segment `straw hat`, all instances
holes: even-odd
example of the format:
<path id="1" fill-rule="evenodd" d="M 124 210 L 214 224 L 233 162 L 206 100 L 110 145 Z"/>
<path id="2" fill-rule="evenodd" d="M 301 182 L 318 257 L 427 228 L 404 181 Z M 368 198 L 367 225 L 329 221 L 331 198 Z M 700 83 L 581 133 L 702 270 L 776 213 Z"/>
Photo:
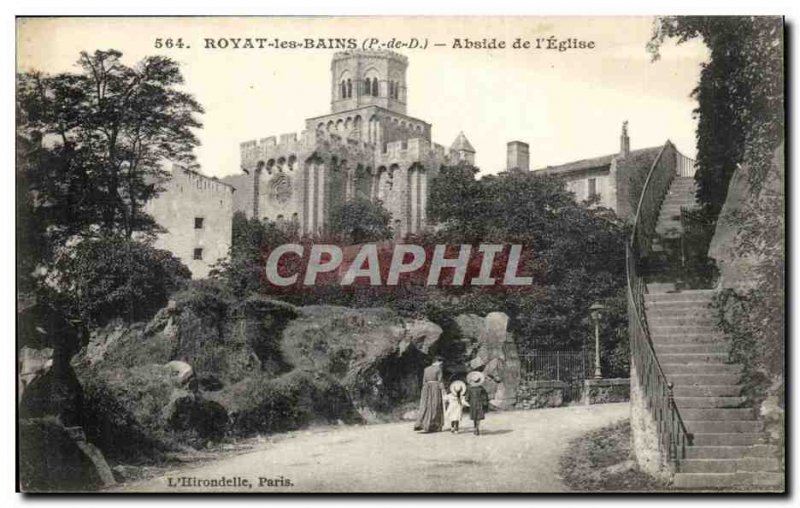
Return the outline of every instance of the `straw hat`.
<path id="1" fill-rule="evenodd" d="M 467 374 L 466 379 L 468 384 L 475 386 L 483 384 L 485 377 L 483 373 L 478 371 L 472 371 Z"/>
<path id="2" fill-rule="evenodd" d="M 454 394 L 457 392 L 464 394 L 466 390 L 466 386 L 464 382 L 460 380 L 456 380 L 451 383 L 449 387 L 449 392 Z"/>

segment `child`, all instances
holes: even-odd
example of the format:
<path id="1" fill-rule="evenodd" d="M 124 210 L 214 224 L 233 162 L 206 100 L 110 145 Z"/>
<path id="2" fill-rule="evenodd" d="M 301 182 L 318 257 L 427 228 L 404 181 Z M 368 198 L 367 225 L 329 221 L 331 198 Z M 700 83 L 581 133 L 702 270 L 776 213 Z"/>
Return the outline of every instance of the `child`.
<path id="1" fill-rule="evenodd" d="M 480 420 L 485 419 L 485 413 L 488 408 L 488 395 L 483 386 L 484 378 L 484 374 L 477 371 L 473 371 L 467 374 L 467 382 L 469 386 L 466 395 L 466 401 L 470 408 L 470 417 L 473 421 L 474 425 L 474 435 L 480 435 Z"/>
<path id="2" fill-rule="evenodd" d="M 457 380 L 450 384 L 449 392 L 446 398 L 446 410 L 445 415 L 446 421 L 450 421 L 451 433 L 457 434 L 459 431 L 459 426 L 462 415 L 463 406 L 469 406 L 463 398 L 466 391 L 466 386 L 463 381 Z"/>

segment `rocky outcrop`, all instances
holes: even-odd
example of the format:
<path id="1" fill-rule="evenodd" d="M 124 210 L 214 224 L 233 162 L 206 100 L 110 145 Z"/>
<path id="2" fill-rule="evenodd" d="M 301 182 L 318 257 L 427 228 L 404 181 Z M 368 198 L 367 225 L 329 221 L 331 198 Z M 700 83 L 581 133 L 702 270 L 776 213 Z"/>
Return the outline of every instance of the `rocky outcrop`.
<path id="1" fill-rule="evenodd" d="M 428 353 L 442 335 L 442 329 L 432 322 L 402 318 L 393 311 L 381 308 L 358 309 L 330 306 L 309 306 L 300 309 L 300 317 L 290 323 L 284 331 L 281 350 L 286 361 L 296 368 L 316 370 L 331 375 L 340 380 L 356 407 L 369 417 L 375 412 L 387 411 L 404 402 L 415 400 L 419 395 L 422 371 L 429 360 Z"/>
<path id="2" fill-rule="evenodd" d="M 520 362 L 515 343 L 507 329 L 509 317 L 503 312 L 491 312 L 484 318 L 470 314 L 456 316 L 455 321 L 459 329 L 460 340 L 463 341 L 463 348 L 469 355 L 467 365 L 470 370 L 480 370 L 486 374 L 485 387 L 489 395 L 491 405 L 497 409 L 510 409 L 516 402 L 520 376 Z"/>
<path id="3" fill-rule="evenodd" d="M 63 425 L 53 418 L 20 419 L 19 426 L 19 478 L 21 490 L 25 492 L 53 492 L 92 491 L 114 482 L 113 476 L 109 477 L 110 470 L 101 455 L 93 452 L 92 447 L 85 442 L 79 443 Z M 82 450 L 81 444 L 88 449 L 88 454 Z"/>
<path id="4" fill-rule="evenodd" d="M 772 164 L 758 193 L 752 189 L 747 170 L 741 167 L 736 170 L 730 180 L 725 202 L 720 212 L 710 245 L 708 255 L 715 260 L 720 273 L 719 287 L 743 290 L 754 288 L 759 280 L 758 273 L 759 267 L 771 262 L 769 258 L 784 255 L 768 250 L 758 253 L 758 245 L 755 249 L 747 245 L 755 240 L 747 230 L 759 229 L 758 218 L 768 216 L 768 220 L 782 223 L 782 219 L 785 213 L 784 190 L 785 167 L 784 148 L 782 144 L 773 153 Z M 752 238 L 744 238 L 749 234 Z"/>
<path id="5" fill-rule="evenodd" d="M 174 389 L 171 394 L 168 403 L 161 409 L 161 416 L 169 429 L 181 432 L 192 431 L 202 438 L 216 440 L 221 439 L 227 432 L 228 414 L 225 408 L 218 403 L 183 389 Z"/>

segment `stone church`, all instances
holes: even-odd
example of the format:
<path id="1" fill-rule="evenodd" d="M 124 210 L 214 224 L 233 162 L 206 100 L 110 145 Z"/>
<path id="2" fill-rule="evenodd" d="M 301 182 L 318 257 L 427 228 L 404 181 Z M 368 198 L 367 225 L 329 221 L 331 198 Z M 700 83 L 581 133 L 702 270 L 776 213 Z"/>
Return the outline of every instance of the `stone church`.
<path id="1" fill-rule="evenodd" d="M 429 184 L 441 166 L 462 160 L 474 163 L 475 150 L 462 132 L 449 149 L 431 142 L 431 124 L 407 114 L 407 57 L 390 51 L 349 51 L 335 53 L 331 63 L 331 112 L 307 120 L 305 131 L 247 141 L 241 144 L 241 174 L 227 177 L 222 180 L 234 187 L 234 210 L 246 212 L 247 216 L 295 225 L 303 234 L 319 234 L 325 231 L 331 212 L 348 200 L 358 197 L 380 202 L 392 214 L 393 230 L 397 236 L 418 232 L 427 227 L 426 208 Z"/>
<path id="2" fill-rule="evenodd" d="M 407 114 L 407 57 L 388 51 L 350 51 L 335 53 L 331 63 L 331 113 L 306 120 L 306 129 L 299 133 L 283 134 L 241 143 L 241 173 L 220 179 L 175 166 L 162 194 L 147 205 L 148 212 L 168 231 L 157 238 L 157 246 L 174 252 L 191 270 L 194 277 L 206 277 L 212 265 L 229 254 L 232 217 L 236 211 L 296 228 L 302 234 L 324 234 L 332 211 L 347 201 L 358 197 L 381 202 L 392 215 L 392 228 L 397 238 L 429 227 L 426 212 L 429 184 L 443 166 L 463 161 L 474 164 L 475 150 L 462 132 L 449 148 L 431 142 L 431 124 Z M 532 170 L 539 174 L 560 176 L 579 201 L 593 199 L 597 205 L 613 209 L 620 218 L 632 219 L 638 200 L 629 190 L 632 175 L 647 174 L 654 165 L 667 164 L 680 176 L 693 176 L 695 162 L 681 154 L 669 140 L 663 145 L 631 151 L 627 123 L 623 125 L 619 150 L 606 155 Z M 507 171 L 530 171 L 530 148 L 523 140 L 507 143 Z"/>

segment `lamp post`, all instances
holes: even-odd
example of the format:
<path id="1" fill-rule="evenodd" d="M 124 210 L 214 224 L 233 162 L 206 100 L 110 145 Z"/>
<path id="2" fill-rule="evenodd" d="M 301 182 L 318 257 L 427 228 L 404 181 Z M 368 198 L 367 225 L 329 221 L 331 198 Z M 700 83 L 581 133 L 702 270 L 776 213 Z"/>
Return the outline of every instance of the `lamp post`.
<path id="1" fill-rule="evenodd" d="M 606 307 L 596 301 L 590 308 L 590 314 L 595 323 L 595 368 L 594 379 L 601 379 L 602 377 L 600 363 L 600 352 L 599 329 L 599 324 L 602 314 Z"/>

